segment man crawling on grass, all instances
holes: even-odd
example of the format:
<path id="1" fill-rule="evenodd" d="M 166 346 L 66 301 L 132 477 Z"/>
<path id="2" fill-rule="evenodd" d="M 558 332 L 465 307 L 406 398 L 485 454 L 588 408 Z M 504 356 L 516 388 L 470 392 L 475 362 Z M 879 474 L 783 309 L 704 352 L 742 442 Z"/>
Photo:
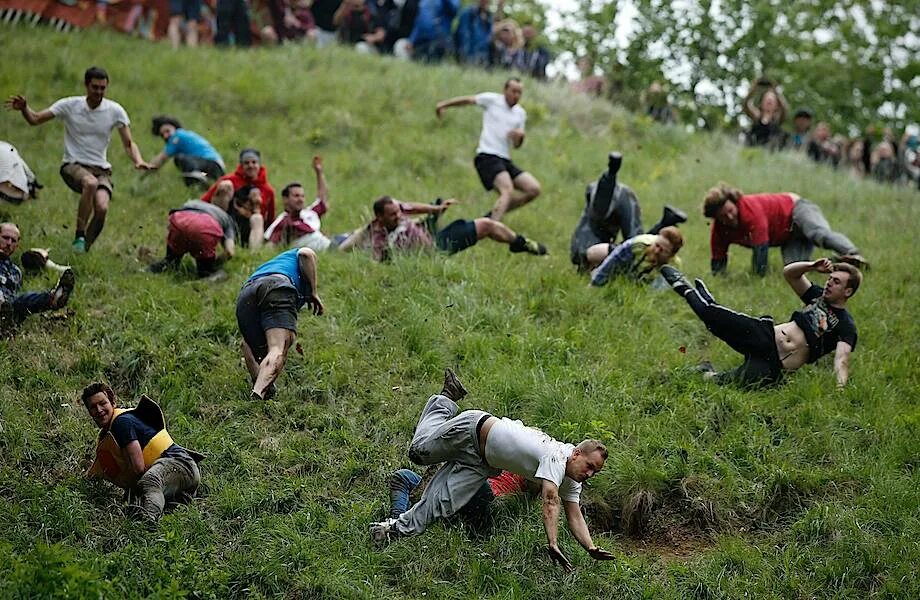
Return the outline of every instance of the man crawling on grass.
<path id="1" fill-rule="evenodd" d="M 848 301 L 858 289 L 863 276 L 856 267 L 846 263 L 832 263 L 828 257 L 813 261 L 792 262 L 784 268 L 784 278 L 806 306 L 793 312 L 790 321 L 776 325 L 770 316 L 755 318 L 719 305 L 701 280 L 695 279 L 695 286 L 690 284 L 677 269 L 669 265 L 661 266 L 661 273 L 675 291 L 683 297 L 709 330 L 745 357 L 742 365 L 730 371 L 717 374 L 706 362 L 704 368 L 708 377 L 713 377 L 720 383 L 736 382 L 746 386 L 772 385 L 779 382 L 785 372 L 797 370 L 807 363 L 813 363 L 826 354 L 835 352 L 834 369 L 838 387 L 846 386 L 849 373 L 849 358 L 856 345 L 857 331 L 854 319 L 846 309 Z M 810 282 L 806 275 L 810 272 L 827 273 L 828 277 L 823 288 Z"/>
<path id="2" fill-rule="evenodd" d="M 583 548 L 596 560 L 612 560 L 614 556 L 594 544 L 581 511 L 580 498 L 582 483 L 601 471 L 607 458 L 607 449 L 597 440 L 585 440 L 576 446 L 560 442 L 540 431 L 508 418 L 498 418 L 480 410 L 459 411 L 458 403 L 468 392 L 451 370 L 446 368 L 443 390 L 429 398 L 419 420 L 409 451 L 409 459 L 420 466 L 444 463 L 425 489 L 419 502 L 396 517 L 370 525 L 371 538 L 378 543 L 388 542 L 391 537 L 421 534 L 435 519 L 451 517 L 471 501 L 490 477 L 497 477 L 503 470 L 540 484 L 543 504 L 543 517 L 550 559 L 570 573 L 574 568 L 558 546 L 558 527 L 560 507 L 564 508 L 569 530 Z"/>

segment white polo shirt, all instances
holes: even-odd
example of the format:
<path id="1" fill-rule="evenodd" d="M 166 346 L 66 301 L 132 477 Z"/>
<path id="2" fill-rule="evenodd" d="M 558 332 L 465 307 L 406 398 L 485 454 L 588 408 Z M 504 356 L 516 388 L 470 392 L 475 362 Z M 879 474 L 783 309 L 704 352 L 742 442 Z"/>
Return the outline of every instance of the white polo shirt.
<path id="1" fill-rule="evenodd" d="M 526 111 L 518 104 L 510 108 L 503 94 L 488 92 L 475 95 L 476 104 L 484 109 L 481 133 L 476 153 L 495 155 L 510 160 L 510 141 L 507 134 L 514 129 L 524 129 L 526 118 Z"/>
<path id="2" fill-rule="evenodd" d="M 490 467 L 506 470 L 519 475 L 531 481 L 546 480 L 551 481 L 558 486 L 560 498 L 565 501 L 579 502 L 582 485 L 565 475 L 566 462 L 576 448 L 572 445 L 560 442 L 539 430 L 524 425 L 520 421 L 503 418 L 493 424 L 488 433 L 485 449 L 486 461 Z"/>
<path id="3" fill-rule="evenodd" d="M 90 108 L 84 96 L 73 96 L 58 100 L 49 109 L 54 116 L 64 122 L 65 128 L 63 163 L 76 163 L 110 169 L 111 165 L 107 160 L 107 148 L 110 142 L 112 129 L 130 125 L 130 121 L 124 108 L 116 102 L 103 98 L 99 106 L 94 109 Z"/>

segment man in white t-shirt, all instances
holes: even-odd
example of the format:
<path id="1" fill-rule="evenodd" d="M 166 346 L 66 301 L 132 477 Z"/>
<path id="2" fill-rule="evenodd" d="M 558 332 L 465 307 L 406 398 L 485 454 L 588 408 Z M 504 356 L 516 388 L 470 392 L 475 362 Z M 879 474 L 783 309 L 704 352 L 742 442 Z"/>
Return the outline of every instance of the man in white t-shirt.
<path id="1" fill-rule="evenodd" d="M 306 207 L 306 195 L 303 185 L 298 182 L 289 183 L 281 192 L 284 206 L 284 210 L 269 226 L 264 233 L 264 240 L 274 244 L 282 244 L 288 247 L 306 247 L 318 252 L 326 251 L 333 242 L 321 232 L 321 219 L 328 209 L 329 196 L 321 156 L 314 156 L 312 162 L 317 184 L 315 201 Z"/>
<path id="2" fill-rule="evenodd" d="M 430 397 L 420 417 L 409 451 L 409 459 L 420 466 L 445 463 L 429 483 L 419 502 L 397 517 L 369 525 L 372 539 L 379 543 L 388 541 L 391 536 L 419 535 L 435 519 L 450 517 L 469 502 L 488 478 L 496 476 L 503 470 L 516 474 L 541 485 L 542 511 L 550 558 L 568 572 L 574 568 L 559 548 L 557 539 L 560 504 L 564 507 L 569 529 L 580 544 L 595 560 L 610 560 L 614 556 L 594 544 L 580 508 L 582 483 L 600 471 L 607 457 L 607 449 L 598 440 L 585 440 L 576 446 L 560 442 L 538 430 L 506 418 L 499 419 L 481 410 L 467 410 L 459 413 L 457 402 L 468 393 L 450 369 L 446 369 L 442 392 Z"/>
<path id="3" fill-rule="evenodd" d="M 534 176 L 516 166 L 510 159 L 511 144 L 517 149 L 524 143 L 525 135 L 526 111 L 518 104 L 524 91 L 520 78 L 511 78 L 506 81 L 502 94 L 485 92 L 472 96 L 457 97 L 437 103 L 436 113 L 439 120 L 447 108 L 456 106 L 477 105 L 484 109 L 482 128 L 474 164 L 481 181 L 486 190 L 497 190 L 499 197 L 488 216 L 500 222 L 506 212 L 520 207 L 535 199 L 541 192 L 540 184 Z"/>
<path id="4" fill-rule="evenodd" d="M 74 96 L 60 99 L 47 109 L 37 112 L 31 109 L 22 95 L 11 96 L 6 103 L 8 109 L 19 111 L 30 125 L 37 126 L 58 117 L 65 124 L 64 156 L 60 172 L 63 180 L 71 189 L 81 195 L 77 213 L 74 249 L 81 252 L 88 250 L 103 229 L 113 189 L 111 178 L 111 165 L 107 159 L 107 150 L 113 129 L 117 129 L 125 150 L 136 168 L 142 170 L 149 169 L 131 135 L 128 115 L 121 105 L 104 97 L 109 82 L 106 70 L 92 66 L 84 74 L 86 97 Z"/>

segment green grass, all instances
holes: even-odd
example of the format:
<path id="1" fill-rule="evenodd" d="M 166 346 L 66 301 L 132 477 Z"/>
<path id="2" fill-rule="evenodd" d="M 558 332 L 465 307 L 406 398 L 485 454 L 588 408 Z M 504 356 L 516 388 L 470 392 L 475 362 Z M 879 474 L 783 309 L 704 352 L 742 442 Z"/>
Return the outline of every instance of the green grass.
<path id="1" fill-rule="evenodd" d="M 152 177 L 138 175 L 113 143 L 116 194 L 106 229 L 90 255 L 70 255 L 75 197 L 57 177 L 63 134 L 59 123 L 31 129 L 14 113 L 0 118 L 0 138 L 14 142 L 47 187 L 38 202 L 0 209 L 23 229 L 22 247 L 51 246 L 55 261 L 74 264 L 79 282 L 67 320 L 31 317 L 17 337 L 0 343 L 0 597 L 517 598 L 904 597 L 919 596 L 920 330 L 916 321 L 918 195 L 913 191 L 853 181 L 795 156 L 740 149 L 726 140 L 661 127 L 612 106 L 527 81 L 528 140 L 515 159 L 543 182 L 543 197 L 505 222 L 549 245 L 548 259 L 513 255 L 488 242 L 454 257 L 412 255 L 382 266 L 361 255 L 322 255 L 318 276 L 328 315 L 299 321 L 303 356 L 292 352 L 276 401 L 263 406 L 251 402 L 237 344 L 233 304 L 241 281 L 273 252 L 243 253 L 228 266 L 229 280 L 209 286 L 186 274 L 155 276 L 143 272 L 138 250 L 163 251 L 167 211 L 188 195 L 172 165 Z M 309 158 L 323 154 L 334 203 L 323 228 L 330 233 L 351 229 L 369 217 L 371 200 L 383 193 L 418 202 L 449 194 L 464 200 L 449 216 L 476 217 L 492 205 L 471 168 L 480 112 L 458 109 L 436 122 L 433 104 L 444 97 L 500 88 L 503 76 L 453 68 L 423 68 L 336 51 L 289 47 L 276 50 L 171 52 L 169 48 L 98 32 L 69 35 L 4 26 L 0 94 L 24 92 L 36 108 L 81 91 L 82 70 L 96 62 L 111 73 L 110 96 L 125 105 L 146 158 L 161 148 L 147 130 L 150 116 L 169 112 L 211 140 L 231 164 L 240 146 L 259 146 L 276 189 L 295 178 L 313 186 Z M 584 185 L 598 174 L 610 148 L 625 151 L 622 179 L 638 192 L 649 225 L 668 201 L 691 212 L 682 259 L 690 276 L 708 271 L 708 229 L 698 210 L 706 188 L 723 179 L 751 192 L 793 190 L 821 205 L 834 226 L 852 237 L 874 264 L 851 308 L 861 332 L 848 388 L 836 391 L 830 359 L 805 367 L 778 390 L 750 392 L 704 384 L 687 369 L 704 359 L 730 367 L 738 358 L 708 333 L 676 296 L 621 282 L 591 290 L 568 262 L 568 239 L 582 205 Z M 418 411 L 439 384 L 443 365 L 454 365 L 472 393 L 466 404 L 523 420 L 569 442 L 596 435 L 609 444 L 611 459 L 587 491 L 596 541 L 618 555 L 614 562 L 594 563 L 565 531 L 560 540 L 578 572 L 566 578 L 547 561 L 538 501 L 500 502 L 494 536 L 474 541 L 463 527 L 436 524 L 423 536 L 374 550 L 366 526 L 385 514 L 387 473 L 409 464 L 405 452 Z M 126 403 L 145 392 L 161 402 L 176 440 L 209 455 L 202 468 L 209 495 L 163 519 L 157 533 L 144 532 L 125 519 L 117 490 L 82 480 L 96 431 L 78 400 L 82 386 L 101 377 L 111 382 Z M 782 281 L 776 250 L 767 279 L 749 276 L 749 251 L 733 250 L 729 276 L 710 281 L 717 298 L 740 310 L 786 318 L 797 301 Z M 49 277 L 26 282 L 29 289 L 51 285 Z"/>

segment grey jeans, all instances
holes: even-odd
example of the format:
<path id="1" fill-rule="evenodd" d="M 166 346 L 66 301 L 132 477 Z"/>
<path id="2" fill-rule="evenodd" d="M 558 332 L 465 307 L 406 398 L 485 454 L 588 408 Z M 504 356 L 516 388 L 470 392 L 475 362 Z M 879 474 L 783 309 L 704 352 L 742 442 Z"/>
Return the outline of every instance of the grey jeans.
<path id="1" fill-rule="evenodd" d="M 177 456 L 160 458 L 147 470 L 129 494 L 129 502 L 133 516 L 143 520 L 155 522 L 162 516 L 167 502 L 186 503 L 191 500 L 200 483 L 200 472 L 197 464 L 191 456 L 184 454 Z"/>
<path id="2" fill-rule="evenodd" d="M 459 408 L 455 402 L 443 395 L 433 395 L 428 400 L 419 420 L 409 451 L 409 458 L 418 465 L 429 465 L 445 463 L 430 482 L 418 502 L 397 518 L 396 528 L 403 535 L 413 535 L 422 533 L 430 523 L 439 518 L 449 517 L 465 506 L 477 492 L 487 478 L 499 474 L 499 470 L 490 468 L 480 455 L 476 427 L 481 418 L 488 414 L 480 410 L 470 410 L 457 414 Z"/>
<path id="3" fill-rule="evenodd" d="M 782 245 L 782 253 L 785 264 L 800 261 L 810 260 L 814 247 L 817 246 L 832 250 L 840 255 L 858 253 L 858 249 L 845 235 L 831 230 L 828 222 L 818 206 L 805 199 L 799 199 L 794 206 L 792 218 L 792 237 Z"/>

